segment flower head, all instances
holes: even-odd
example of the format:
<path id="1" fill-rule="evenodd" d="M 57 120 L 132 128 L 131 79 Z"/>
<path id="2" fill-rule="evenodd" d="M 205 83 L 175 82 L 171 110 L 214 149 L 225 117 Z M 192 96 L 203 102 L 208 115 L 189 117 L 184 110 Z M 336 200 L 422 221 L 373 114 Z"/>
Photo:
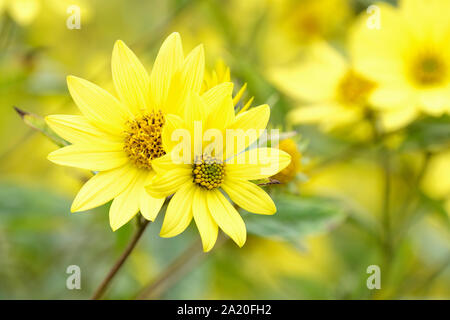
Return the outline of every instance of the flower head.
<path id="1" fill-rule="evenodd" d="M 184 231 L 193 218 L 199 231 L 205 252 L 211 250 L 216 242 L 219 228 L 231 237 L 240 247 L 246 242 L 246 231 L 245 224 L 237 210 L 226 197 L 225 193 L 238 206 L 250 212 L 261 214 L 273 214 L 277 210 L 270 196 L 252 181 L 270 177 L 286 167 L 290 161 L 290 156 L 281 150 L 268 148 L 247 149 L 258 138 L 258 134 L 244 134 L 250 132 L 259 132 L 266 127 L 271 111 L 266 104 L 235 114 L 231 83 L 222 83 L 200 95 L 194 93 L 191 97 L 190 107 L 183 118 L 173 115 L 167 117 L 168 124 L 163 128 L 162 141 L 167 154 L 153 161 L 153 166 L 157 174 L 146 188 L 152 197 L 163 197 L 174 194 L 167 208 L 161 232 L 162 237 L 173 237 Z M 181 143 L 174 143 L 174 138 L 183 137 Z"/>
<path id="2" fill-rule="evenodd" d="M 305 104 L 294 109 L 286 118 L 293 124 L 304 123 L 317 123 L 325 130 L 351 125 L 358 124 L 365 116 L 370 98 L 377 86 L 375 82 L 355 71 L 351 62 L 347 61 L 336 49 L 323 42 L 318 42 L 311 46 L 306 59 L 291 66 L 285 68 L 272 70 L 272 79 L 282 90 Z"/>
<path id="3" fill-rule="evenodd" d="M 383 120 L 385 127 L 394 129 L 405 125 L 413 120 L 422 112 L 431 115 L 439 115 L 450 112 L 450 44 L 449 40 L 450 24 L 447 13 L 450 12 L 450 2 L 445 0 L 401 0 L 397 9 L 387 3 L 379 3 L 380 28 L 368 28 L 366 24 L 367 16 L 361 18 L 354 28 L 351 41 L 355 64 L 357 70 L 378 83 L 379 87 L 371 98 L 371 103 L 386 115 Z"/>
<path id="4" fill-rule="evenodd" d="M 114 47 L 112 57 L 112 73 L 116 96 L 88 81 L 74 76 L 69 76 L 67 80 L 69 90 L 82 115 L 52 115 L 45 119 L 52 129 L 72 144 L 49 154 L 48 159 L 58 164 L 91 170 L 97 172 L 80 190 L 72 205 L 71 211 L 84 211 L 101 205 L 113 199 L 109 214 L 112 229 L 116 230 L 126 223 L 139 212 L 148 220 L 154 220 L 165 200 L 165 197 L 152 197 L 145 190 L 144 186 L 149 183 L 155 174 L 153 162 L 167 153 L 162 143 L 162 132 L 169 114 L 184 114 L 188 97 L 193 93 L 199 93 L 202 87 L 204 71 L 204 55 L 202 46 L 195 47 L 185 58 L 180 37 L 177 33 L 173 33 L 162 44 L 150 75 L 132 51 L 121 41 L 117 41 Z"/>

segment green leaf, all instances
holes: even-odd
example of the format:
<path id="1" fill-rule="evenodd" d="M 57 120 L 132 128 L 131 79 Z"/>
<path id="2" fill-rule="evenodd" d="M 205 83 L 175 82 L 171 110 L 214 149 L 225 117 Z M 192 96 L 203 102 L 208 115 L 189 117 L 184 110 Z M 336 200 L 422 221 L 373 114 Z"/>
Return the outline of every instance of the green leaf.
<path id="1" fill-rule="evenodd" d="M 61 147 L 69 145 L 69 142 L 63 139 L 58 135 L 48 126 L 43 118 L 34 114 L 32 114 L 16 107 L 13 107 L 16 111 L 21 117 L 24 122 L 29 126 L 45 135 L 47 137 L 57 145 Z"/>
<path id="2" fill-rule="evenodd" d="M 267 237 L 291 242 L 298 245 L 304 237 L 311 234 L 325 232 L 329 231 L 338 225 L 346 218 L 347 214 L 346 210 L 343 204 L 336 200 L 319 197 L 301 197 L 289 195 L 278 195 L 274 200 L 277 207 L 277 213 L 271 216 L 259 215 L 249 213 L 244 211 L 244 219 L 249 233 L 263 237 Z"/>
<path id="3" fill-rule="evenodd" d="M 406 128 L 406 137 L 401 147 L 402 151 L 426 150 L 431 151 L 441 150 L 450 147 L 450 116 L 446 115 L 438 118 L 428 117 L 413 123 Z"/>

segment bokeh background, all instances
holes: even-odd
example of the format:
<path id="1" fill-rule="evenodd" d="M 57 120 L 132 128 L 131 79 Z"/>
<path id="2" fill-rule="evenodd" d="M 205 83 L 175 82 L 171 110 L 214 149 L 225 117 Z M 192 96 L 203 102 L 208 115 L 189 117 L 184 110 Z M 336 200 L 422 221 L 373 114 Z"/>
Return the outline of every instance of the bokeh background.
<path id="1" fill-rule="evenodd" d="M 108 221 L 108 205 L 83 213 L 71 214 L 69 210 L 72 199 L 90 172 L 54 165 L 46 159 L 47 154 L 58 148 L 49 138 L 26 125 L 14 110 L 13 105 L 37 115 L 78 113 L 68 93 L 65 81 L 67 75 L 75 75 L 112 89 L 110 61 L 113 44 L 118 39 L 125 41 L 149 69 L 160 45 L 167 35 L 176 30 L 181 34 L 185 51 L 200 43 L 205 44 L 207 67 L 212 69 L 220 59 L 231 68 L 232 79 L 239 86 L 247 83 L 246 99 L 255 96 L 254 104 L 269 103 L 272 111 L 270 127 L 297 133 L 286 145 L 291 152 L 300 152 L 295 169 L 296 175 L 281 185 L 267 187 L 277 203 L 278 213 L 272 217 L 244 215 L 250 236 L 242 250 L 227 240 L 207 254 L 193 254 L 184 259 L 180 271 L 152 298 L 189 299 L 366 299 L 450 298 L 450 147 L 450 121 L 448 116 L 422 117 L 378 143 L 352 127 L 342 130 L 325 131 L 313 124 L 293 126 L 287 118 L 287 112 L 302 104 L 282 88 L 272 75 L 292 61 L 301 61 L 304 52 L 316 40 L 325 40 L 344 55 L 347 32 L 358 15 L 363 15 L 372 1 L 354 0 L 229 0 L 225 1 L 213 0 L 92 0 L 0 0 L 0 299 L 72 299 L 89 298 L 128 242 L 135 228 L 132 222 L 116 232 L 111 231 Z M 166 268 L 199 238 L 194 225 L 176 238 L 162 239 L 158 235 L 162 219 L 161 213 L 156 222 L 152 224 L 107 293 L 106 298 L 128 299 L 159 277 Z M 66 289 L 67 268 L 70 264 L 81 267 L 81 290 Z M 371 265 L 381 266 L 381 290 L 368 290 L 366 268 Z M 74 4 L 81 8 L 81 30 L 66 28 L 67 7 Z M 380 150 L 389 156 L 388 167 L 380 154 Z"/>

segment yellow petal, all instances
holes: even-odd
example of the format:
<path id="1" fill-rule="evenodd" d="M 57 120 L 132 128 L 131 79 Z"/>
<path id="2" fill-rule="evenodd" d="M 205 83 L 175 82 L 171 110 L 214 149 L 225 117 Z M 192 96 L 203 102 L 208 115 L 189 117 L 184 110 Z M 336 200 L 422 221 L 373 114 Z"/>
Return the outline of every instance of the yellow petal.
<path id="1" fill-rule="evenodd" d="M 139 114 L 142 109 L 148 110 L 149 106 L 149 86 L 150 82 L 148 74 L 143 65 L 132 51 L 125 44 L 125 43 L 119 40 L 115 43 L 112 56 L 112 74 L 115 87 L 119 97 L 124 104 L 128 106 L 134 115 Z"/>
<path id="2" fill-rule="evenodd" d="M 207 114 L 207 107 L 204 100 L 196 93 L 191 93 L 189 97 L 189 101 L 188 106 L 185 110 L 184 118 L 185 122 L 189 127 L 193 127 L 194 121 L 201 121 L 204 128 L 206 126 Z"/>
<path id="3" fill-rule="evenodd" d="M 112 142 L 119 142 L 122 140 L 121 136 L 115 136 L 108 134 L 94 126 L 90 124 L 84 116 L 72 115 L 52 115 L 45 118 L 46 122 L 52 130 L 64 139 L 72 143 L 87 144 L 95 143 L 99 140 L 108 140 Z"/>
<path id="4" fill-rule="evenodd" d="M 173 169 L 180 168 L 188 169 L 193 167 L 189 164 L 176 164 L 173 162 L 170 154 L 167 154 L 159 158 L 152 160 L 151 165 L 152 167 L 155 171 L 156 172 L 161 174 Z"/>
<path id="5" fill-rule="evenodd" d="M 182 80 L 185 90 L 192 91 L 198 93 L 200 92 L 203 82 L 204 77 L 205 61 L 203 45 L 199 45 L 191 51 L 184 61 L 184 65 L 182 71 Z"/>
<path id="6" fill-rule="evenodd" d="M 70 94 L 80 110 L 87 119 L 94 125 L 108 132 L 116 135 L 122 133 L 124 126 L 130 115 L 120 102 L 114 97 L 106 91 L 92 83 L 86 80 L 72 76 L 68 76 L 67 81 Z"/>
<path id="7" fill-rule="evenodd" d="M 168 153 L 181 141 L 178 141 L 172 136 L 175 130 L 180 129 L 187 128 L 184 121 L 181 117 L 171 114 L 165 115 L 165 123 L 163 127 L 162 134 L 162 141 L 164 150 Z"/>
<path id="8" fill-rule="evenodd" d="M 164 197 L 160 198 L 156 198 L 149 195 L 145 188 L 145 187 L 150 181 L 154 177 L 155 173 L 152 171 L 148 171 L 144 173 L 141 173 L 142 177 L 140 180 L 141 185 L 140 186 L 140 200 L 139 205 L 140 211 L 144 218 L 151 221 L 154 221 L 160 211 L 160 210 L 164 203 L 165 199 Z"/>
<path id="9" fill-rule="evenodd" d="M 203 81 L 205 64 L 204 59 L 204 52 L 202 46 L 198 46 L 193 50 L 184 61 L 183 66 L 180 70 L 174 73 L 171 80 L 168 97 L 164 109 L 165 112 L 184 116 L 184 110 L 189 107 L 188 102 L 189 104 L 188 98 L 191 93 L 200 93 L 201 86 Z"/>
<path id="10" fill-rule="evenodd" d="M 204 100 L 208 110 L 212 113 L 212 110 L 217 110 L 223 103 L 224 99 L 232 95 L 233 87 L 233 83 L 229 82 L 225 82 L 217 85 L 213 87 L 201 95 Z"/>
<path id="11" fill-rule="evenodd" d="M 246 180 L 254 180 L 266 178 L 274 175 L 285 168 L 290 163 L 291 159 L 289 154 L 281 150 L 273 148 L 257 148 L 246 151 L 227 161 L 225 171 L 226 169 L 226 175 L 230 177 Z"/>
<path id="12" fill-rule="evenodd" d="M 383 127 L 386 131 L 392 131 L 397 130 L 407 125 L 413 121 L 419 114 L 418 109 L 412 106 L 401 108 L 390 111 L 386 111 L 381 114 L 381 123 Z"/>
<path id="13" fill-rule="evenodd" d="M 135 177 L 137 172 L 133 167 L 126 165 L 119 168 L 107 171 L 101 172 L 95 175 L 85 183 L 78 193 L 73 202 L 71 209 L 72 212 L 85 211 L 104 204 L 120 194 L 124 189 L 128 187 L 131 182 Z"/>
<path id="14" fill-rule="evenodd" d="M 138 178 L 137 176 L 124 191 L 118 196 L 114 199 L 111 205 L 109 213 L 110 225 L 113 231 L 115 231 L 128 222 L 139 212 L 139 208 L 141 189 L 142 186 L 136 182 Z"/>
<path id="15" fill-rule="evenodd" d="M 64 147 L 53 152 L 48 155 L 48 159 L 53 162 L 62 165 L 85 169 L 96 171 L 104 171 L 113 169 L 123 165 L 128 162 L 128 158 L 122 148 L 123 143 L 109 143 L 103 142 L 101 145 L 87 146 L 72 145 Z"/>
<path id="16" fill-rule="evenodd" d="M 150 87 L 152 98 L 157 109 L 161 109 L 164 107 L 170 87 L 171 80 L 175 72 L 181 69 L 183 65 L 184 58 L 181 40 L 179 34 L 175 32 L 168 36 L 162 45 L 155 61 L 150 78 Z"/>
<path id="17" fill-rule="evenodd" d="M 228 128 L 231 129 L 244 129 L 242 130 L 254 129 L 258 130 L 265 129 L 269 120 L 270 116 L 270 107 L 266 104 L 252 108 L 248 111 L 242 113 L 237 116 L 235 120 Z"/>
<path id="18" fill-rule="evenodd" d="M 215 99 L 214 103 L 206 104 L 207 111 L 209 114 L 207 127 L 215 129 L 223 129 L 227 127 L 235 121 L 235 114 L 232 96 L 230 92 L 225 91 L 227 90 L 221 90 L 216 93 Z M 208 92 L 215 88 L 208 90 Z M 201 96 L 204 97 L 205 95 Z"/>
<path id="19" fill-rule="evenodd" d="M 260 214 L 265 214 L 270 215 L 276 213 L 276 207 L 273 201 L 267 193 L 261 188 L 255 184 L 244 180 L 229 178 L 227 176 L 222 186 L 223 190 L 228 194 L 232 201 L 242 208 L 250 212 Z"/>
<path id="20" fill-rule="evenodd" d="M 183 232 L 187 228 L 191 221 L 193 216 L 192 211 L 192 206 L 193 196 L 195 189 L 193 184 L 186 184 L 178 190 L 170 201 L 167 208 L 160 234 L 161 237 L 173 237 Z"/>
<path id="21" fill-rule="evenodd" d="M 41 6 L 40 1 L 34 0 L 16 0 L 8 2 L 9 8 L 9 12 L 14 20 L 18 23 L 22 25 L 27 25 L 32 22 L 39 12 Z"/>
<path id="22" fill-rule="evenodd" d="M 295 109 L 290 112 L 287 117 L 287 121 L 293 124 L 310 123 L 316 123 L 320 122 L 326 118 L 331 117 L 335 114 L 338 109 L 337 105 L 334 103 L 320 103 L 322 104 L 317 104 L 302 106 Z"/>
<path id="23" fill-rule="evenodd" d="M 226 140 L 226 146 L 227 158 L 233 155 L 239 153 L 256 141 L 266 127 L 270 117 L 270 107 L 267 105 L 262 105 L 252 108 L 251 110 L 241 113 L 236 117 L 234 122 L 229 125 L 227 129 Z M 235 135 L 232 135 L 233 131 Z"/>
<path id="24" fill-rule="evenodd" d="M 284 67 L 271 70 L 269 75 L 272 80 L 282 91 L 296 99 L 309 102 L 317 102 L 333 98 L 336 87 L 348 68 L 347 63 L 342 55 L 336 49 L 324 42 L 317 42 L 307 49 L 306 55 L 300 61 Z"/>
<path id="25" fill-rule="evenodd" d="M 218 234 L 218 225 L 212 217 L 209 209 L 207 203 L 207 195 L 208 191 L 206 191 L 198 187 L 195 187 L 195 192 L 193 196 L 192 203 L 193 216 L 201 237 L 204 252 L 207 252 L 211 250 L 216 242 Z"/>
<path id="26" fill-rule="evenodd" d="M 206 191 L 207 199 L 207 205 L 212 216 L 214 220 L 223 231 L 232 238 L 239 247 L 243 246 L 246 240 L 246 229 L 245 224 L 243 220 L 237 211 L 219 190 L 215 189 L 210 191 Z"/>
<path id="27" fill-rule="evenodd" d="M 166 197 L 174 193 L 184 184 L 192 180 L 192 169 L 181 168 L 177 168 L 172 170 L 168 171 L 163 174 L 157 175 L 152 179 L 151 179 L 150 183 L 146 188 L 147 192 L 152 196 L 158 198 Z"/>

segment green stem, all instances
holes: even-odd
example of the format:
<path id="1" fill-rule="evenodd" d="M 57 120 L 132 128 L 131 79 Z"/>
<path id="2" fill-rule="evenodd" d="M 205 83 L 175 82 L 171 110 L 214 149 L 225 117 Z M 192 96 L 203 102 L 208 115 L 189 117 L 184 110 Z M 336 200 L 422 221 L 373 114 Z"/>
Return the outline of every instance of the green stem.
<path id="1" fill-rule="evenodd" d="M 149 223 L 149 221 L 144 219 L 143 221 L 139 220 L 140 221 L 137 229 L 131 240 L 124 251 L 108 273 L 100 285 L 96 290 L 91 299 L 96 300 L 100 299 L 104 294 L 107 289 L 114 278 L 134 249 Z M 139 216 L 138 219 L 142 219 Z"/>

